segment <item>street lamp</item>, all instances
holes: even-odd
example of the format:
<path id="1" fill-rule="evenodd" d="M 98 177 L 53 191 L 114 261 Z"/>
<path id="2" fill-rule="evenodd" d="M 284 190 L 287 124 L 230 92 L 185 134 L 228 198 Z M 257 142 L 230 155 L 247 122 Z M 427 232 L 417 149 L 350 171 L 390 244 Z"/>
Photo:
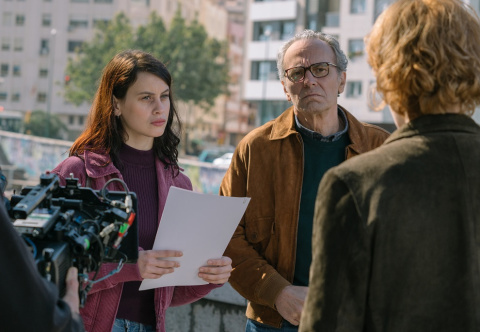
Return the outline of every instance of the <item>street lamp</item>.
<path id="1" fill-rule="evenodd" d="M 56 29 L 51 29 L 50 33 L 51 37 L 51 44 L 50 48 L 51 50 L 49 60 L 50 60 L 49 67 L 49 71 L 50 75 L 48 83 L 47 102 L 46 131 L 45 136 L 50 138 L 50 118 L 51 108 L 53 96 L 54 66 L 55 48 L 55 37 L 57 32 Z"/>

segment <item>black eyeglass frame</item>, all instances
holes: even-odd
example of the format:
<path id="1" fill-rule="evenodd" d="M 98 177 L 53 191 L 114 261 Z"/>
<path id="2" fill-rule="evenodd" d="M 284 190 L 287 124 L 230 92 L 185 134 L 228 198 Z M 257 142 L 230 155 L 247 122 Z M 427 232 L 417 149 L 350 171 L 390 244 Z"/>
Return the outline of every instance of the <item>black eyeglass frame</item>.
<path id="1" fill-rule="evenodd" d="M 289 68 L 284 71 L 284 76 L 288 78 L 292 83 L 298 83 L 302 82 L 305 78 L 305 73 L 306 75 L 307 69 L 315 78 L 319 78 L 328 76 L 330 66 L 338 67 L 337 65 L 329 62 L 320 62 L 312 64 L 310 66 L 306 67 L 301 66 L 297 66 Z M 311 67 L 320 64 L 326 64 L 327 66 L 327 72 L 325 75 L 321 76 L 317 76 L 311 71 Z M 303 70 L 303 75 L 301 79 L 297 81 L 292 80 L 288 75 L 288 71 L 292 69 L 296 69 L 297 68 L 302 68 Z"/>

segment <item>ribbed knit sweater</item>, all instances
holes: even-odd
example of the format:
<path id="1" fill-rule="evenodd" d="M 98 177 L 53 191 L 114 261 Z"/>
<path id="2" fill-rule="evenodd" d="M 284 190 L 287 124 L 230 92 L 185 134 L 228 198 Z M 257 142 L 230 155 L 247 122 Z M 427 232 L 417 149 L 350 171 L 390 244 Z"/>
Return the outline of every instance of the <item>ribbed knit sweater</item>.
<path id="1" fill-rule="evenodd" d="M 155 165 L 155 156 L 153 150 L 144 151 L 138 150 L 124 144 L 121 149 L 119 155 L 120 163 L 118 166 L 130 191 L 136 192 L 137 198 L 137 215 L 139 246 L 145 250 L 151 250 L 154 242 L 158 226 L 158 192 Z M 124 284 L 122 295 L 117 314 L 117 318 L 122 318 L 148 325 L 155 326 L 154 293 L 154 289 L 143 291 L 138 291 L 141 281 L 131 281 Z"/>
<path id="2" fill-rule="evenodd" d="M 345 133 L 336 140 L 331 142 L 325 142 L 319 139 L 313 138 L 299 130 L 302 136 L 304 147 L 304 175 L 302 187 L 298 225 L 296 257 L 294 280 L 293 285 L 308 286 L 309 282 L 309 271 L 312 258 L 312 233 L 314 210 L 318 187 L 321 180 L 326 171 L 333 167 L 338 165 L 345 160 L 346 146 L 350 144 L 349 135 Z"/>

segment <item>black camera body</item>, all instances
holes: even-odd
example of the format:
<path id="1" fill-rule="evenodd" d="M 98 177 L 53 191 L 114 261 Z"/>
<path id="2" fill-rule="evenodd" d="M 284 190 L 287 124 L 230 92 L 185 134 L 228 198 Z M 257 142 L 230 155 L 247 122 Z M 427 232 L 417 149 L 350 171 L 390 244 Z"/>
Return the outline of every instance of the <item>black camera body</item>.
<path id="1" fill-rule="evenodd" d="M 77 178 L 66 179 L 66 186 L 60 186 L 58 176 L 54 174 L 42 174 L 38 186 L 22 188 L 20 195 L 12 195 L 10 213 L 14 227 L 30 246 L 40 274 L 57 285 L 63 297 L 65 290 L 65 279 L 69 267 L 74 266 L 78 268 L 80 278 L 83 282 L 79 290 L 81 305 L 84 304 L 88 291 L 96 280 L 88 280 L 94 275 L 94 279 L 102 263 L 109 262 L 118 263 L 119 267 L 116 272 L 126 263 L 136 263 L 138 256 L 138 231 L 135 211 L 137 206 L 136 195 L 130 192 L 108 191 L 105 188 L 99 191 L 79 186 Z"/>

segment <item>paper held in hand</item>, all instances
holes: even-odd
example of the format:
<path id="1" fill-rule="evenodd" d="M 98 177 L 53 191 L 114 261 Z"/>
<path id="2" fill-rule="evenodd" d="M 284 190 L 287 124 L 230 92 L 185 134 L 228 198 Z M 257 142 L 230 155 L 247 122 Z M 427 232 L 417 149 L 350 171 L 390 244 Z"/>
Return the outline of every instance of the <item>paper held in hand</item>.
<path id="1" fill-rule="evenodd" d="M 164 210 L 153 247 L 154 250 L 181 250 L 184 256 L 167 259 L 179 261 L 181 266 L 172 273 L 164 275 L 157 279 L 144 279 L 139 290 L 144 290 L 153 288 L 171 286 L 203 285 L 207 283 L 198 277 L 199 267 L 207 265 L 208 259 L 221 258 L 227 246 L 248 205 L 250 198 L 244 197 L 229 197 L 197 193 L 172 186 L 169 191 Z"/>

